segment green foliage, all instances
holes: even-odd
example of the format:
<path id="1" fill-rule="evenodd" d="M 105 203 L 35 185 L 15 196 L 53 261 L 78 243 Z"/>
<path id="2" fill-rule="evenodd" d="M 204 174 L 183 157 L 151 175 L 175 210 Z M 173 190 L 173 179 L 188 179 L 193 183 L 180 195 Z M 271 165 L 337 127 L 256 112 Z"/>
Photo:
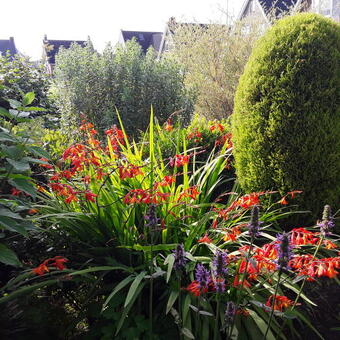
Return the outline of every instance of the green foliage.
<path id="1" fill-rule="evenodd" d="M 49 156 L 44 150 L 37 146 L 34 146 L 34 141 L 30 139 L 29 134 L 22 133 L 14 130 L 14 126 L 18 124 L 30 121 L 26 116 L 26 111 L 37 109 L 29 106 L 35 99 L 34 93 L 31 92 L 23 96 L 21 102 L 12 99 L 9 102 L 11 108 L 9 111 L 0 107 L 0 116 L 2 117 L 0 129 L 0 233 L 1 237 L 0 250 L 0 262 L 12 266 L 22 266 L 15 253 L 8 247 L 13 240 L 20 235 L 24 237 L 28 237 L 28 231 L 33 229 L 34 225 L 27 216 L 31 208 L 32 203 L 32 199 L 36 198 L 36 189 L 32 179 L 31 165 L 48 164 L 39 158 Z M 3 127 L 6 123 L 7 128 Z"/>
<path id="2" fill-rule="evenodd" d="M 113 49 L 109 44 L 102 54 L 96 53 L 90 45 L 84 48 L 74 44 L 70 49 L 60 51 L 56 59 L 56 65 L 54 73 L 55 77 L 51 91 L 62 114 L 62 123 L 65 128 L 71 125 L 78 127 L 82 113 L 102 131 L 117 122 L 116 115 L 116 108 L 120 112 L 125 128 L 129 134 L 136 134 L 138 129 L 145 130 L 148 124 L 151 104 L 157 114 L 158 119 L 162 122 L 171 114 L 178 110 L 183 110 L 182 115 L 188 121 L 192 111 L 192 101 L 183 84 L 183 76 L 178 65 L 174 62 L 167 60 L 158 61 L 155 53 L 151 48 L 145 56 L 140 46 L 134 41 L 129 41 L 125 47 L 119 46 Z"/>
<path id="3" fill-rule="evenodd" d="M 195 112 L 208 119 L 222 119 L 233 112 L 234 97 L 239 78 L 243 72 L 245 66 L 255 42 L 263 32 L 263 26 L 259 20 L 247 20 L 241 22 L 237 22 L 232 28 L 228 25 L 212 24 L 202 26 L 194 24 L 187 24 L 183 25 L 175 23 L 172 29 L 174 32 L 169 53 L 164 56 L 177 61 L 184 68 L 184 79 L 186 87 L 196 94 L 195 105 Z M 247 33 L 245 33 L 245 26 L 247 26 Z"/>
<path id="4" fill-rule="evenodd" d="M 293 190 L 303 190 L 298 202 L 302 208 L 311 210 L 315 216 L 320 213 L 324 204 L 338 204 L 340 188 L 340 96 L 340 25 L 321 16 L 310 14 L 300 14 L 277 21 L 256 46 L 241 78 L 235 100 L 235 112 L 233 116 L 233 135 L 235 163 L 240 184 L 245 191 L 259 191 L 269 189 L 279 190 L 281 194 Z"/>
<path id="5" fill-rule="evenodd" d="M 32 104 L 41 106 L 53 111 L 54 110 L 48 97 L 48 91 L 50 83 L 50 79 L 46 73 L 44 66 L 41 64 L 38 65 L 27 58 L 17 54 L 13 57 L 8 55 L 0 56 L 0 106 L 10 108 L 6 99 L 21 101 L 23 96 L 32 91 L 35 95 L 34 100 Z M 27 105 L 29 101 L 22 103 Z"/>

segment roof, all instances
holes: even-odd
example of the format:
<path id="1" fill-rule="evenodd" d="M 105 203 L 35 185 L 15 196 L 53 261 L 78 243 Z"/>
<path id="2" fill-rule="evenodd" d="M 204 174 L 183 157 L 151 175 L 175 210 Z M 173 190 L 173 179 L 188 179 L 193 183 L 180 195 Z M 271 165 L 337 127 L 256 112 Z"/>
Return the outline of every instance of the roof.
<path id="1" fill-rule="evenodd" d="M 68 40 L 53 40 L 47 39 L 45 38 L 43 42 L 44 43 L 44 47 L 48 61 L 51 64 L 55 64 L 55 57 L 56 55 L 59 51 L 61 47 L 65 48 L 66 49 L 70 48 L 73 43 L 79 44 L 80 46 L 85 47 L 86 45 L 86 41 Z"/>
<path id="2" fill-rule="evenodd" d="M 0 54 L 6 55 L 7 51 L 9 51 L 10 55 L 13 56 L 18 52 L 15 46 L 14 39 L 13 37 L 9 37 L 11 38 L 7 40 L 0 40 Z"/>
<path id="3" fill-rule="evenodd" d="M 158 52 L 159 50 L 162 38 L 162 32 L 155 32 L 133 31 L 129 31 L 121 30 L 122 35 L 124 42 L 131 40 L 135 38 L 142 48 L 142 49 L 145 54 L 150 46 L 151 48 L 151 46 Z"/>
<path id="4" fill-rule="evenodd" d="M 277 16 L 293 7 L 297 4 L 298 0 L 259 0 L 259 2 L 263 9 L 266 15 L 270 14 L 272 9 L 274 10 L 274 15 Z"/>

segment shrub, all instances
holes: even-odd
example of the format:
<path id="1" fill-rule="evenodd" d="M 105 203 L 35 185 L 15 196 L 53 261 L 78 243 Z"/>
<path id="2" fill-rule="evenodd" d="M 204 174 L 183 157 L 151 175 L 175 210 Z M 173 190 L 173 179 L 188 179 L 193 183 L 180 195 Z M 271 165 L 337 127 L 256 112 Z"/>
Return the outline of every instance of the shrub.
<path id="1" fill-rule="evenodd" d="M 89 45 L 84 48 L 78 45 L 74 45 L 69 49 L 60 51 L 56 59 L 55 78 L 51 92 L 62 114 L 62 122 L 65 128 L 71 124 L 76 127 L 80 122 L 82 113 L 102 131 L 117 122 L 116 115 L 116 108 L 120 113 L 128 134 L 136 134 L 138 129 L 144 130 L 148 126 L 150 108 L 152 104 L 157 117 L 162 122 L 175 111 L 184 109 L 183 114 L 188 120 L 192 111 L 192 101 L 185 89 L 183 83 L 183 76 L 177 63 L 169 60 L 158 61 L 152 48 L 144 55 L 140 46 L 134 41 L 129 41 L 125 47 L 119 46 L 114 50 L 109 44 L 102 54 L 99 54 Z"/>
<path id="2" fill-rule="evenodd" d="M 36 105 L 42 106 L 54 112 L 54 109 L 48 97 L 48 90 L 50 83 L 50 78 L 48 77 L 42 64 L 37 65 L 26 57 L 15 55 L 13 58 L 8 55 L 0 56 L 0 106 L 6 107 L 8 109 L 10 107 L 6 99 L 21 101 L 24 95 L 29 92 L 35 92 L 35 98 L 33 104 Z"/>
<path id="3" fill-rule="evenodd" d="M 174 59 L 182 65 L 185 71 L 185 84 L 188 89 L 195 92 L 197 96 L 195 102 L 195 111 L 208 119 L 221 119 L 233 112 L 233 107 L 234 97 L 239 78 L 243 72 L 246 63 L 248 59 L 255 41 L 262 34 L 263 30 L 258 21 L 237 22 L 232 29 L 226 25 L 211 24 L 202 26 L 193 24 L 189 25 L 176 24 L 173 28 L 174 32 L 172 45 L 168 57 Z M 244 25 L 249 25 L 249 33 L 245 33 Z"/>
<path id="4" fill-rule="evenodd" d="M 235 112 L 233 118 L 233 134 L 235 165 L 240 184 L 245 191 L 252 191 L 274 189 L 285 192 L 297 189 L 303 191 L 299 201 L 302 206 L 318 214 L 325 203 L 336 203 L 339 194 L 340 134 L 340 25 L 328 19 L 314 14 L 301 14 L 278 21 L 256 46 L 240 80 L 235 99 Z"/>

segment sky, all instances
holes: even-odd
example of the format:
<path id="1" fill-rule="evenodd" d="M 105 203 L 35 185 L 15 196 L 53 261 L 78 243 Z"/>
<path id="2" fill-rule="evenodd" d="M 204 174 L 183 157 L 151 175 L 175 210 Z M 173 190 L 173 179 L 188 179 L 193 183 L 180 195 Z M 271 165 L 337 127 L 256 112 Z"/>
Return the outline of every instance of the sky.
<path id="1" fill-rule="evenodd" d="M 232 16 L 237 16 L 244 0 L 53 0 L 8 0 L 0 0 L 2 14 L 0 21 L 0 39 L 6 39 L 13 36 L 18 50 L 36 60 L 42 56 L 42 40 L 46 33 L 48 39 L 73 40 L 86 40 L 89 35 L 95 47 L 100 52 L 105 46 L 110 41 L 114 46 L 118 41 L 120 30 L 145 31 L 164 31 L 166 23 L 171 16 L 175 17 L 177 21 L 206 23 L 211 22 L 226 22 L 226 11 Z"/>

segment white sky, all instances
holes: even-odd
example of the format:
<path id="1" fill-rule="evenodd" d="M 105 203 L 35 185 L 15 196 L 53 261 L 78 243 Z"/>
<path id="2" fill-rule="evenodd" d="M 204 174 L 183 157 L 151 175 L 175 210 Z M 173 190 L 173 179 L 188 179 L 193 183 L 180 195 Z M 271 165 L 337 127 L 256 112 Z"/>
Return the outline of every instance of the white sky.
<path id="1" fill-rule="evenodd" d="M 42 52 L 42 41 L 45 33 L 49 39 L 80 40 L 86 40 L 87 36 L 90 36 L 95 48 L 101 52 L 105 45 L 109 41 L 114 45 L 118 40 L 120 29 L 142 31 L 163 31 L 166 23 L 172 15 L 179 21 L 193 21 L 205 23 L 213 21 L 226 22 L 226 16 L 223 12 L 227 9 L 231 15 L 237 16 L 244 0 L 52 0 L 0 0 L 1 17 L 0 22 L 0 39 L 7 39 L 13 35 L 18 50 L 27 55 L 31 56 L 33 60 L 41 58 Z"/>

